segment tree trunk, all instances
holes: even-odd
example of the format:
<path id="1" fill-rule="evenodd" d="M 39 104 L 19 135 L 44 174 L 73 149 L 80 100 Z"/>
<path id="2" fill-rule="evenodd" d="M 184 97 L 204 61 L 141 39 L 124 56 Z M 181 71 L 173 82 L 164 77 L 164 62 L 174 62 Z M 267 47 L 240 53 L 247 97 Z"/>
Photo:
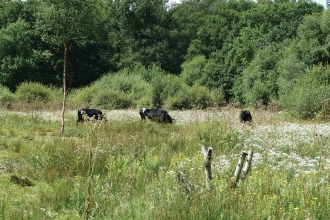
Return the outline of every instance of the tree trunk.
<path id="1" fill-rule="evenodd" d="M 66 104 L 67 92 L 66 82 L 67 74 L 67 64 L 66 66 L 67 61 L 68 45 L 68 41 L 65 41 L 63 42 L 64 46 L 64 58 L 63 75 L 63 98 L 62 113 L 61 120 L 62 118 L 61 129 L 61 133 L 65 132 L 64 131 L 64 117 Z"/>

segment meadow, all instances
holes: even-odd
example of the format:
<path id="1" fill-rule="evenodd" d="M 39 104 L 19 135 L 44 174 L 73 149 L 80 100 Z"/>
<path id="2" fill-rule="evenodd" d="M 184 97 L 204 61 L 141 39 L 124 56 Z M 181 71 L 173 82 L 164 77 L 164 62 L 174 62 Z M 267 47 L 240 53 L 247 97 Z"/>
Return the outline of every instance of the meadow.
<path id="1" fill-rule="evenodd" d="M 169 111 L 170 115 L 177 120 L 174 124 L 161 124 L 139 120 L 138 109 L 106 111 L 108 122 L 90 121 L 76 126 L 76 110 L 67 110 L 66 115 L 65 134 L 60 134 L 60 110 L 18 111 L 0 110 L 0 219 L 171 219 L 330 219 L 330 179 L 329 175 L 330 163 L 330 124 L 326 121 L 298 121 L 291 119 L 283 112 L 250 109 L 253 116 L 253 123 L 241 124 L 238 119 L 240 108 L 225 108 L 179 111 Z M 239 181 L 235 190 L 230 185 L 241 151 L 254 151 L 251 169 L 246 178 Z M 212 179 L 207 188 L 204 171 L 204 157 L 200 150 L 202 146 L 213 147 L 212 162 Z M 176 176 L 180 170 L 191 189 L 188 193 Z"/>

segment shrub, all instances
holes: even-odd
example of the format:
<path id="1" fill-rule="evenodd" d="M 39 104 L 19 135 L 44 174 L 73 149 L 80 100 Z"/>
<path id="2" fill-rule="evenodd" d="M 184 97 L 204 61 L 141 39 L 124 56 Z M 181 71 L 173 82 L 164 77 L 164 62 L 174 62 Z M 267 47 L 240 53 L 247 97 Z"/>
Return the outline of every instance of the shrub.
<path id="1" fill-rule="evenodd" d="M 194 85 L 196 83 L 201 81 L 201 77 L 203 74 L 203 70 L 206 65 L 207 61 L 206 57 L 201 55 L 195 57 L 190 61 L 186 61 L 186 62 L 182 64 L 182 71 L 181 76 L 185 83 L 190 86 Z"/>
<path id="2" fill-rule="evenodd" d="M 103 108 L 112 109 L 125 109 L 131 107 L 135 105 L 133 101 L 129 98 L 128 94 L 110 89 L 108 89 L 100 92 L 96 94 L 96 95 L 92 100 L 92 105 L 95 106 Z"/>
<path id="3" fill-rule="evenodd" d="M 189 102 L 189 98 L 188 91 L 189 87 L 187 86 L 183 86 L 177 93 L 175 96 L 172 96 L 168 97 L 168 98 L 164 104 L 165 109 L 166 108 L 173 109 L 187 109 L 191 108 L 191 106 Z"/>
<path id="4" fill-rule="evenodd" d="M 217 88 L 219 89 L 214 89 L 210 91 L 211 98 L 217 106 L 224 106 L 226 103 L 225 95 L 222 88 Z"/>
<path id="5" fill-rule="evenodd" d="M 142 108 L 143 107 L 153 106 L 152 105 L 152 101 L 150 97 L 151 97 L 151 93 L 150 95 L 146 96 L 143 97 L 136 102 L 136 107 Z"/>
<path id="6" fill-rule="evenodd" d="M 321 100 L 321 108 L 317 116 L 319 118 L 325 120 L 329 120 L 330 118 L 330 98 L 326 98 L 328 99 Z"/>
<path id="7" fill-rule="evenodd" d="M 24 82 L 19 85 L 15 93 L 18 99 L 22 101 L 26 101 L 28 103 L 32 103 L 36 101 L 40 101 L 43 103 L 47 103 L 52 101 L 54 97 L 52 93 L 52 92 L 51 88 L 45 86 L 40 83 L 28 82 Z"/>
<path id="8" fill-rule="evenodd" d="M 152 89 L 150 84 L 145 81 L 140 78 L 142 77 L 133 77 L 135 78 L 131 80 L 136 82 L 134 83 L 133 83 L 130 90 L 129 97 L 133 100 L 139 100 L 145 97 L 150 97 L 151 89 Z"/>
<path id="9" fill-rule="evenodd" d="M 3 103 L 12 103 L 16 101 L 16 96 L 11 92 L 10 92 L 9 88 L 0 85 L 0 102 Z"/>
<path id="10" fill-rule="evenodd" d="M 264 104 L 267 104 L 269 101 L 269 96 L 268 89 L 265 83 L 264 83 L 259 80 L 257 80 L 256 82 L 255 80 L 253 87 L 247 90 L 246 91 L 244 94 L 246 102 L 245 104 L 249 105 L 253 105 L 254 104 L 260 100 L 262 100 L 263 105 Z"/>
<path id="11" fill-rule="evenodd" d="M 134 73 L 130 73 L 126 70 L 122 70 L 117 74 L 110 74 L 103 77 L 98 81 L 93 84 L 93 86 L 98 88 L 101 91 L 108 91 L 109 89 L 118 93 L 116 94 L 122 94 L 119 96 L 123 96 L 125 100 L 129 100 L 131 106 L 131 104 L 135 105 L 142 106 L 150 105 L 151 101 L 150 100 L 151 92 L 152 88 L 150 84 L 143 79 L 140 75 Z"/>
<path id="12" fill-rule="evenodd" d="M 277 81 L 279 89 L 278 93 L 280 99 L 286 96 L 291 93 L 293 89 L 297 79 L 301 77 L 302 75 L 306 73 L 306 70 L 307 66 L 294 54 L 290 54 L 286 59 L 280 60 L 278 70 L 280 74 L 278 79 Z"/>
<path id="13" fill-rule="evenodd" d="M 196 84 L 196 85 L 193 86 L 189 88 L 188 93 L 189 103 L 191 107 L 195 107 L 203 109 L 207 107 L 213 106 L 214 102 L 211 95 L 206 87 L 201 86 Z"/>
<path id="14" fill-rule="evenodd" d="M 330 69 L 320 66 L 315 66 L 305 74 L 298 79 L 292 91 L 289 95 L 282 97 L 281 104 L 290 115 L 296 118 L 303 119 L 310 118 L 314 118 L 318 113 L 323 112 L 324 115 L 327 110 L 324 108 L 327 108 L 326 101 L 330 96 L 330 89 L 329 85 L 330 79 Z"/>
<path id="15" fill-rule="evenodd" d="M 160 75 L 164 75 L 166 74 L 159 66 L 155 65 L 149 66 L 151 67 L 146 68 L 142 65 L 136 65 L 131 74 L 133 74 L 141 76 L 143 80 L 149 83 L 153 80 L 152 79 Z"/>
<path id="16" fill-rule="evenodd" d="M 88 86 L 90 87 L 86 87 L 73 91 L 72 96 L 74 96 L 73 100 L 74 99 L 80 105 L 83 103 L 87 105 L 91 104 L 92 100 L 96 93 L 97 94 L 98 94 L 100 89 L 98 87 L 94 86 Z"/>
<path id="17" fill-rule="evenodd" d="M 162 79 L 161 76 L 157 76 L 157 77 L 153 79 L 151 83 L 152 87 L 151 100 L 152 107 L 159 108 L 163 105 L 165 100 L 162 98 L 162 94 L 165 86 L 161 79 Z"/>
<path id="18" fill-rule="evenodd" d="M 169 75 L 158 76 L 153 79 L 151 83 L 152 87 L 152 91 L 151 95 L 152 105 L 157 108 L 158 108 L 162 107 L 165 103 L 166 102 L 173 97 L 177 96 L 178 93 L 182 94 L 182 92 L 180 92 L 184 87 L 184 82 L 183 84 L 182 79 L 176 76 L 167 74 Z"/>
<path id="19" fill-rule="evenodd" d="M 224 104 L 225 102 L 224 94 L 222 93 L 221 89 L 214 90 L 210 91 L 205 87 L 195 84 L 195 85 L 191 87 L 184 85 L 182 85 L 182 86 L 178 92 L 174 95 L 173 96 L 169 96 L 165 103 L 165 107 L 172 109 L 189 109 L 194 108 L 205 109 L 205 108 L 217 105 L 220 106 Z"/>

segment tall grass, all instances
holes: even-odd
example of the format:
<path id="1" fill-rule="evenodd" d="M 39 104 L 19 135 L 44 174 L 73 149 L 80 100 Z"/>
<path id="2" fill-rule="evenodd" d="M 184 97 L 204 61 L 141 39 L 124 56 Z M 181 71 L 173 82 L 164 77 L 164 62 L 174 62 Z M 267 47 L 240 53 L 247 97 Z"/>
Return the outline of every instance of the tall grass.
<path id="1" fill-rule="evenodd" d="M 281 114 L 253 109 L 254 123 L 243 125 L 238 122 L 238 110 L 234 109 L 207 111 L 177 111 L 169 112 L 177 121 L 172 125 L 141 121 L 137 111 L 107 111 L 108 123 L 89 121 L 77 126 L 75 112 L 67 112 L 66 117 L 67 128 L 64 136 L 59 133 L 60 115 L 51 120 L 43 114 L 34 115 L 2 111 L 0 117 L 0 219 L 191 219 L 308 219 L 329 219 L 330 189 L 328 172 L 330 167 L 329 140 L 330 130 L 327 124 L 300 123 L 287 121 Z M 230 182 L 241 151 L 251 149 L 255 152 L 251 171 L 245 180 L 239 182 L 236 190 L 230 189 Z M 212 164 L 213 178 L 210 189 L 206 187 L 205 181 L 203 156 L 200 151 L 203 145 L 213 147 L 213 160 Z M 34 185 L 29 187 L 18 185 L 10 181 L 12 175 L 29 179 Z M 177 171 L 181 171 L 193 190 L 189 195 L 177 179 Z"/>

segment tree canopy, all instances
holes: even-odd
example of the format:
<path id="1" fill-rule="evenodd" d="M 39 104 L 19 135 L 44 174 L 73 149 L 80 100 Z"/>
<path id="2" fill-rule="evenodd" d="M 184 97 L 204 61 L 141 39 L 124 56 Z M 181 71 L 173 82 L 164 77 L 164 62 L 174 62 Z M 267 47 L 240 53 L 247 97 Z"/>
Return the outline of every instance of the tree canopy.
<path id="1" fill-rule="evenodd" d="M 68 88 L 72 89 L 88 85 L 106 74 L 114 74 L 122 70 L 134 70 L 139 65 L 147 69 L 156 65 L 165 73 L 180 76 L 188 86 L 201 85 L 210 90 L 217 89 L 222 91 L 227 101 L 238 101 L 244 104 L 252 104 L 260 100 L 266 105 L 275 100 L 279 100 L 289 94 L 297 79 L 310 68 L 316 65 L 328 66 L 329 60 L 330 12 L 318 4 L 301 1 L 296 3 L 286 0 L 274 2 L 270 1 L 228 0 L 188 0 L 172 5 L 166 0 L 96 0 L 79 2 L 75 1 L 29 0 L 24 1 L 8 0 L 0 0 L 0 83 L 13 91 L 24 81 L 33 81 L 48 85 L 62 86 L 64 42 L 68 42 L 67 72 Z"/>

